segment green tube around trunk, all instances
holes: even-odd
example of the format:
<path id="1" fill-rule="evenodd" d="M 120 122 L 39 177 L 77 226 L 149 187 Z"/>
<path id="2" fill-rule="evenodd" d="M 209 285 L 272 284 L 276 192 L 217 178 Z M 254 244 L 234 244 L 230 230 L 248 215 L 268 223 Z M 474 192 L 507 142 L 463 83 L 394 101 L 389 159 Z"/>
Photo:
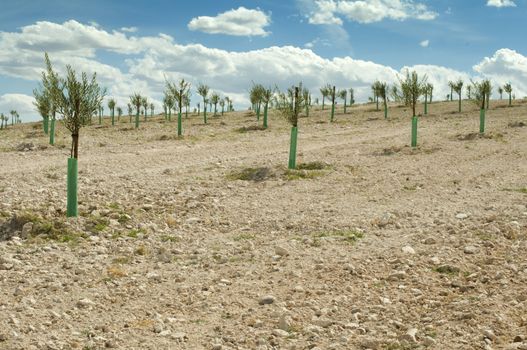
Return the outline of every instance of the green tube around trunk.
<path id="1" fill-rule="evenodd" d="M 49 132 L 49 117 L 45 116 L 47 117 L 44 117 L 43 121 L 43 125 L 44 133 L 47 135 Z"/>
<path id="2" fill-rule="evenodd" d="M 379 100 L 377 96 L 376 99 L 376 110 L 379 111 Z"/>
<path id="3" fill-rule="evenodd" d="M 136 113 L 135 122 L 135 128 L 138 128 L 139 126 L 139 112 Z"/>
<path id="4" fill-rule="evenodd" d="M 510 94 L 509 95 L 509 106 L 513 105 L 512 104 L 512 98 Z"/>
<path id="5" fill-rule="evenodd" d="M 384 103 L 384 118 L 387 119 L 388 117 L 388 108 L 387 103 Z"/>
<path id="6" fill-rule="evenodd" d="M 305 105 L 306 111 L 306 117 L 309 117 L 309 104 L 306 103 L 306 107 Z"/>
<path id="7" fill-rule="evenodd" d="M 102 123 L 102 113 L 99 113 L 99 125 L 103 124 Z"/>
<path id="8" fill-rule="evenodd" d="M 330 120 L 332 123 L 334 119 L 335 109 L 335 105 L 333 102 L 331 112 Z"/>
<path id="9" fill-rule="evenodd" d="M 179 111 L 178 116 L 178 137 L 182 136 L 182 115 L 181 111 Z"/>
<path id="10" fill-rule="evenodd" d="M 268 103 L 266 103 L 264 107 L 263 125 L 264 128 L 267 128 L 268 126 Z"/>
<path id="11" fill-rule="evenodd" d="M 289 161 L 288 168 L 291 169 L 295 169 L 296 167 L 296 158 L 297 140 L 298 128 L 296 127 L 292 127 L 291 131 L 290 146 Z"/>
<path id="12" fill-rule="evenodd" d="M 55 120 L 53 117 L 51 120 L 50 132 L 49 137 L 50 135 L 49 143 L 50 145 L 54 145 L 55 127 Z"/>
<path id="13" fill-rule="evenodd" d="M 424 112 L 425 115 L 429 114 L 428 113 L 428 108 L 427 97 L 425 96 Z"/>
<path id="14" fill-rule="evenodd" d="M 112 126 L 116 125 L 115 124 L 114 114 L 114 110 L 112 108 L 111 114 L 111 118 Z"/>
<path id="15" fill-rule="evenodd" d="M 412 121 L 412 128 L 411 143 L 411 147 L 415 148 L 416 146 L 417 148 L 417 134 L 418 118 L 415 116 L 413 116 Z"/>
<path id="16" fill-rule="evenodd" d="M 485 131 L 485 109 L 482 108 L 480 111 L 480 123 L 479 130 L 480 134 L 483 134 Z"/>
<path id="17" fill-rule="evenodd" d="M 78 217 L 77 198 L 77 186 L 78 170 L 77 159 L 73 158 L 68 158 L 67 188 L 67 217 Z"/>
<path id="18" fill-rule="evenodd" d="M 347 102 L 345 98 L 344 100 L 344 114 L 346 114 L 347 106 Z"/>
<path id="19" fill-rule="evenodd" d="M 258 103 L 256 107 L 257 117 L 257 121 L 261 120 L 260 119 L 260 104 Z"/>
<path id="20" fill-rule="evenodd" d="M 168 114 L 168 121 L 171 122 L 171 109 L 169 109 Z"/>
<path id="21" fill-rule="evenodd" d="M 461 98 L 459 99 L 458 108 L 458 112 L 461 113 L 461 105 L 462 101 L 461 103 Z"/>

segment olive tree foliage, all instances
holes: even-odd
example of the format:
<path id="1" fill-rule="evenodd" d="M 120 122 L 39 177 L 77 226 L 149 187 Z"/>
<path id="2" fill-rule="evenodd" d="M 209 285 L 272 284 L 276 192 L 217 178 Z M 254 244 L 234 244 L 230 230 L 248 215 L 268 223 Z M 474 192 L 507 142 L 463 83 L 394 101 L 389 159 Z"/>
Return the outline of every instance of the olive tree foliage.
<path id="1" fill-rule="evenodd" d="M 293 127 L 298 127 L 298 116 L 303 106 L 308 102 L 304 100 L 304 97 L 302 93 L 303 89 L 301 81 L 298 86 L 293 86 L 289 88 L 284 92 L 277 91 L 274 97 L 275 101 L 275 107 L 279 114 L 285 118 Z"/>
<path id="2" fill-rule="evenodd" d="M 217 106 L 220 101 L 220 95 L 218 93 L 214 92 L 213 92 L 211 96 L 210 102 L 214 105 L 214 115 L 218 114 L 217 113 Z"/>
<path id="3" fill-rule="evenodd" d="M 199 83 L 197 89 L 199 95 L 202 96 L 203 100 L 204 109 L 204 113 L 206 116 L 206 102 L 207 104 L 208 95 L 210 90 L 209 86 L 205 85 L 206 84 Z"/>
<path id="4" fill-rule="evenodd" d="M 174 99 L 178 105 L 179 112 L 180 114 L 185 103 L 184 99 L 190 89 L 190 82 L 185 81 L 185 79 L 181 79 L 178 84 L 166 80 L 166 90 Z"/>
<path id="5" fill-rule="evenodd" d="M 37 109 L 37 110 L 42 117 L 43 119 L 47 119 L 49 116 L 51 109 L 51 101 L 50 96 L 47 96 L 46 91 L 41 85 L 38 88 L 33 90 L 33 94 L 35 99 L 34 104 Z"/>
<path id="6" fill-rule="evenodd" d="M 142 102 L 143 98 L 139 93 L 135 93 L 131 96 L 130 97 L 130 102 L 136 109 L 136 114 L 139 115 L 141 110 Z"/>
<path id="7" fill-rule="evenodd" d="M 322 105 L 324 108 L 325 103 L 325 99 L 331 95 L 332 93 L 332 87 L 329 83 L 324 86 L 320 88 L 320 92 L 322 96 Z"/>
<path id="8" fill-rule="evenodd" d="M 425 75 L 420 78 L 415 70 L 411 72 L 407 70 L 404 78 L 398 77 L 399 81 L 402 100 L 406 105 L 412 107 L 413 116 L 416 116 L 416 106 L 419 99 L 421 95 L 423 95 L 424 91 L 427 81 L 427 76 Z"/>
<path id="9" fill-rule="evenodd" d="M 480 82 L 471 81 L 472 85 L 472 100 L 476 105 L 480 107 L 480 109 L 485 109 L 487 99 L 490 95 L 492 87 L 491 86 L 490 80 L 487 79 Z"/>
<path id="10" fill-rule="evenodd" d="M 427 101 L 431 103 L 432 101 L 432 99 L 434 87 L 431 83 L 427 83 L 424 88 L 424 91 L 425 99 L 429 99 Z"/>
<path id="11" fill-rule="evenodd" d="M 84 71 L 79 78 L 74 69 L 69 65 L 66 66 L 66 75 L 63 79 L 54 71 L 49 57 L 46 52 L 45 57 L 46 71 L 42 73 L 42 85 L 46 95 L 50 97 L 51 103 L 58 114 L 62 115 L 62 121 L 66 129 L 70 131 L 72 136 L 71 157 L 78 159 L 78 147 L 79 133 L 81 128 L 89 123 L 92 115 L 96 113 L 107 91 L 101 88 L 97 82 L 95 72 L 90 79 Z"/>

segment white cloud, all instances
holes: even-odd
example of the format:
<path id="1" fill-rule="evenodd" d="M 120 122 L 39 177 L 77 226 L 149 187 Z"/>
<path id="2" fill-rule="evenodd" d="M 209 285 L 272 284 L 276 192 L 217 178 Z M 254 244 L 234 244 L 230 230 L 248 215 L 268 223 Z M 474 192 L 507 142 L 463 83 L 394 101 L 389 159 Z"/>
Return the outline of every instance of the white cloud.
<path id="1" fill-rule="evenodd" d="M 487 2 L 487 6 L 494 7 L 499 7 L 497 8 L 506 7 L 516 7 L 516 4 L 511 0 L 488 0 Z"/>
<path id="2" fill-rule="evenodd" d="M 429 46 L 430 42 L 429 40 L 423 40 L 425 41 L 421 41 L 419 45 L 422 47 L 426 47 L 425 48 Z"/>
<path id="3" fill-rule="evenodd" d="M 506 49 L 500 49 L 491 57 L 486 57 L 478 64 L 473 67 L 474 71 L 492 80 L 496 84 L 501 86 L 510 82 L 517 96 L 527 96 L 527 57 L 520 54 L 514 50 Z"/>
<path id="4" fill-rule="evenodd" d="M 34 111 L 36 110 L 33 104 L 34 98 L 30 96 L 23 94 L 6 94 L 0 96 L 0 111 L 5 115 L 10 117 L 9 111 L 15 110 L 19 113 L 20 117 L 23 122 L 32 119 L 27 116 L 34 116 L 36 112 Z"/>
<path id="5" fill-rule="evenodd" d="M 220 14 L 214 17 L 206 16 L 201 16 L 194 18 L 189 22 L 188 27 L 191 30 L 200 31 L 211 34 L 224 34 L 236 36 L 267 36 L 270 32 L 266 32 L 264 28 L 270 24 L 271 20 L 270 16 L 258 9 L 248 9 L 244 7 L 240 7 L 237 9 L 233 9 Z"/>
<path id="6" fill-rule="evenodd" d="M 315 8 L 309 15 L 309 23 L 313 24 L 342 25 L 343 21 L 340 17 L 344 17 L 351 21 L 362 23 L 369 23 L 378 22 L 387 19 L 402 21 L 410 19 L 425 20 L 434 20 L 439 14 L 428 9 L 426 5 L 421 3 L 416 3 L 412 0 L 372 0 L 368 1 L 364 0 L 314 0 Z"/>
<path id="7" fill-rule="evenodd" d="M 26 79 L 34 82 L 36 87 L 44 66 L 43 49 L 47 47 L 55 68 L 63 73 L 66 64 L 71 64 L 76 71 L 97 72 L 99 82 L 108 89 L 108 95 L 117 99 L 118 105 L 125 107 L 132 92 L 144 94 L 156 104 L 156 110 L 160 111 L 165 79 L 175 80 L 184 78 L 191 82 L 193 89 L 193 107 L 200 99 L 194 89 L 200 81 L 208 85 L 211 89 L 232 98 L 237 109 L 249 106 L 247 91 L 253 82 L 283 89 L 301 81 L 317 96 L 319 87 L 327 83 L 335 84 L 339 88 L 355 88 L 357 102 L 366 101 L 371 93 L 370 87 L 372 82 L 378 79 L 394 85 L 397 81 L 397 75 L 407 68 L 416 70 L 421 74 L 427 74 L 429 79 L 435 86 L 434 95 L 442 99 L 449 91 L 447 81 L 461 78 L 467 82 L 470 78 L 489 77 L 495 85 L 511 81 L 517 97 L 527 95 L 527 58 L 514 50 L 502 49 L 474 66 L 474 72 L 461 72 L 444 67 L 429 65 L 406 67 L 400 70 L 372 62 L 346 57 L 324 58 L 307 49 L 289 46 L 268 48 L 243 52 L 233 52 L 205 47 L 199 44 L 182 45 L 177 43 L 168 35 L 136 37 L 119 32 L 111 32 L 73 21 L 60 24 L 41 22 L 22 28 L 21 32 L 11 33 L 0 32 L 0 75 Z M 38 117 L 31 104 L 32 96 L 12 95 L 3 95 L 0 111 L 5 112 L 13 108 Z M 119 52 L 127 68 L 120 69 L 98 59 L 97 51 Z M 321 39 L 312 44 L 325 44 Z"/>
<path id="8" fill-rule="evenodd" d="M 133 27 L 123 27 L 122 26 L 121 31 L 126 32 L 133 33 L 137 32 L 138 29 L 139 28 L 131 26 Z"/>

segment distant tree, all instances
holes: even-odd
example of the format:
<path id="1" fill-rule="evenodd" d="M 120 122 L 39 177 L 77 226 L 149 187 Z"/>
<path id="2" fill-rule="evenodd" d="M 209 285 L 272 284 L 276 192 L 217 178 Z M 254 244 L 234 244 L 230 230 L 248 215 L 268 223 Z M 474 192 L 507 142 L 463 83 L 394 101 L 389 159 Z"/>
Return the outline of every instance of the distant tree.
<path id="1" fill-rule="evenodd" d="M 306 117 L 309 117 L 309 113 L 311 102 L 311 96 L 310 91 L 306 88 L 304 87 L 300 93 L 302 94 L 302 98 L 304 102 Z"/>
<path id="2" fill-rule="evenodd" d="M 166 87 L 167 89 L 177 102 L 179 111 L 178 112 L 178 136 L 182 136 L 182 109 L 184 104 L 184 100 L 185 96 L 190 88 L 190 83 L 182 79 L 181 79 L 177 85 L 166 80 Z"/>
<path id="3" fill-rule="evenodd" d="M 224 113 L 225 100 L 223 97 L 222 100 L 221 98 L 219 102 L 221 109 L 221 114 L 223 117 Z"/>
<path id="4" fill-rule="evenodd" d="M 268 127 L 268 111 L 269 105 L 273 96 L 273 92 L 271 88 L 267 88 L 269 89 L 264 89 L 262 92 L 262 102 L 264 105 L 263 127 L 266 128 Z"/>
<path id="5" fill-rule="evenodd" d="M 141 104 L 143 108 L 144 114 L 144 121 L 148 120 L 147 119 L 147 111 L 149 107 L 148 97 L 142 97 L 141 100 Z"/>
<path id="6" fill-rule="evenodd" d="M 506 93 L 508 93 L 509 97 L 509 106 L 513 105 L 512 104 L 512 87 L 510 83 L 508 83 L 504 85 L 503 88 Z"/>
<path id="7" fill-rule="evenodd" d="M 504 91 L 502 87 L 500 87 L 502 86 L 498 87 L 498 92 L 500 96 L 500 100 L 504 99 L 503 98 L 503 93 Z"/>
<path id="8" fill-rule="evenodd" d="M 214 116 L 218 115 L 217 114 L 217 104 L 219 103 L 220 99 L 220 95 L 214 92 L 211 96 L 211 102 L 214 106 Z"/>
<path id="9" fill-rule="evenodd" d="M 373 95 L 373 100 L 376 104 L 376 109 L 378 112 L 379 108 L 379 103 L 380 91 L 382 84 L 380 81 L 375 81 L 372 85 L 371 87 Z"/>
<path id="10" fill-rule="evenodd" d="M 350 108 L 355 102 L 354 97 L 354 90 L 355 89 L 351 88 L 349 90 L 349 104 Z"/>
<path id="11" fill-rule="evenodd" d="M 164 94 L 164 98 L 163 101 L 166 106 L 168 115 L 167 113 L 166 119 L 169 121 L 171 121 L 171 114 L 175 104 L 175 100 L 170 91 L 166 90 L 165 90 Z"/>
<path id="12" fill-rule="evenodd" d="M 453 88 L 454 90 L 458 95 L 459 102 L 458 105 L 458 112 L 461 113 L 462 94 L 462 90 L 464 83 L 461 79 L 459 80 L 453 84 Z"/>
<path id="13" fill-rule="evenodd" d="M 468 85 L 466 89 L 467 89 L 467 96 L 468 100 L 471 100 L 472 98 L 472 86 L 470 85 Z"/>
<path id="14" fill-rule="evenodd" d="M 434 88 L 432 84 L 428 83 L 427 83 L 424 88 L 424 103 L 425 101 L 424 108 L 424 114 L 427 115 L 428 113 L 428 105 L 429 101 L 431 104 L 432 100 L 433 88 Z"/>
<path id="15" fill-rule="evenodd" d="M 250 101 L 252 105 L 252 109 L 256 112 L 257 120 L 261 119 L 260 118 L 260 112 L 261 104 L 263 100 L 263 95 L 265 91 L 265 89 L 263 85 L 259 84 L 254 84 L 254 83 L 249 92 L 249 95 Z"/>
<path id="16" fill-rule="evenodd" d="M 474 103 L 480 108 L 480 128 L 479 132 L 482 134 L 485 130 L 485 117 L 486 99 L 490 96 L 491 88 L 491 84 L 489 80 L 485 80 L 481 82 L 476 82 L 472 81 L 473 99 Z"/>
<path id="17" fill-rule="evenodd" d="M 448 85 L 450 88 L 450 93 L 449 98 L 450 96 L 450 101 L 453 101 L 453 95 L 455 83 L 453 81 L 449 81 L 448 84 Z"/>
<path id="18" fill-rule="evenodd" d="M 130 124 L 132 122 L 133 106 L 131 103 L 128 103 L 127 106 L 128 110 L 129 120 Z"/>
<path id="19" fill-rule="evenodd" d="M 399 79 L 400 86 L 405 104 L 411 106 L 412 110 L 413 116 L 416 116 L 416 106 L 420 96 L 423 94 L 424 89 L 427 79 L 426 75 L 420 79 L 416 71 L 410 73 L 407 69 L 404 80 Z"/>
<path id="20" fill-rule="evenodd" d="M 135 105 L 136 111 L 135 124 L 135 128 L 138 128 L 139 126 L 139 116 L 141 111 L 142 101 L 142 97 L 139 93 L 135 93 L 131 96 L 130 97 L 130 102 L 134 107 Z"/>
<path id="21" fill-rule="evenodd" d="M 332 107 L 331 106 L 331 111 L 330 122 L 333 122 L 334 118 L 335 110 L 335 105 L 336 91 L 336 87 L 334 86 L 332 87 L 331 87 L 329 96 L 331 97 Z"/>
<path id="22" fill-rule="evenodd" d="M 49 126 L 49 122 L 51 107 L 51 97 L 46 95 L 46 90 L 41 86 L 38 88 L 33 90 L 33 94 L 35 99 L 34 105 L 35 105 L 39 113 L 43 119 L 43 129 L 45 134 L 48 134 Z"/>
<path id="23" fill-rule="evenodd" d="M 207 124 L 206 110 L 207 104 L 207 99 L 209 92 L 210 88 L 208 86 L 201 83 L 199 83 L 198 86 L 197 90 L 199 95 L 202 96 L 203 100 L 203 107 L 204 123 Z"/>
<path id="24" fill-rule="evenodd" d="M 4 127 L 4 123 L 5 117 L 3 113 L 0 113 L 0 129 L 1 131 Z"/>
<path id="25" fill-rule="evenodd" d="M 347 100 L 347 93 L 348 93 L 346 89 L 341 89 L 343 90 L 339 90 L 337 94 L 338 97 L 343 100 L 343 104 L 344 114 L 346 114 Z"/>
<path id="26" fill-rule="evenodd" d="M 325 99 L 331 94 L 332 88 L 330 84 L 328 84 L 325 86 L 320 88 L 320 92 L 322 96 L 322 110 L 324 110 L 325 106 Z"/>
<path id="27" fill-rule="evenodd" d="M 388 106 L 387 101 L 388 103 L 388 96 L 387 98 L 389 88 L 388 87 L 387 83 L 383 82 L 379 82 L 377 89 L 378 97 L 379 97 L 383 100 L 384 112 L 384 116 L 386 120 L 388 116 Z"/>
<path id="28" fill-rule="evenodd" d="M 112 127 L 115 124 L 114 119 L 114 114 L 116 103 L 116 102 L 112 97 L 108 102 L 108 106 L 111 112 L 111 117 Z"/>
<path id="29" fill-rule="evenodd" d="M 150 103 L 151 118 L 152 116 L 153 118 L 155 107 L 153 103 Z"/>
<path id="30" fill-rule="evenodd" d="M 120 118 L 122 117 L 123 113 L 123 111 L 121 107 L 117 107 L 116 111 L 117 109 L 118 118 L 118 122 L 120 122 Z"/>

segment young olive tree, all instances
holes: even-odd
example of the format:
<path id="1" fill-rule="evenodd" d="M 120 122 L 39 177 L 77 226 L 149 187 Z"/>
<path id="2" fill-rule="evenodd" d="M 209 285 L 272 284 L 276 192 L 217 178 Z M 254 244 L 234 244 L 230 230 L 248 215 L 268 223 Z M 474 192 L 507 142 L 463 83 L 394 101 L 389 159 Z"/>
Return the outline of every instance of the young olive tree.
<path id="1" fill-rule="evenodd" d="M 67 217 L 78 216 L 77 203 L 77 166 L 80 129 L 88 123 L 93 115 L 101 104 L 105 94 L 105 90 L 100 88 L 96 79 L 96 73 L 94 73 L 90 79 L 87 74 L 83 72 L 79 78 L 71 66 L 66 65 L 66 77 L 62 78 L 53 70 L 50 60 L 46 52 L 45 57 L 46 71 L 43 75 L 43 80 L 42 84 L 45 90 L 57 112 L 61 115 L 64 126 L 71 132 L 72 140 L 70 155 L 68 162 L 68 186 Z"/>
<path id="2" fill-rule="evenodd" d="M 111 113 L 111 118 L 112 126 L 115 125 L 114 113 L 115 111 L 116 102 L 113 98 L 108 101 L 108 108 L 110 109 Z"/>
<path id="3" fill-rule="evenodd" d="M 420 97 L 423 93 L 426 83 L 427 79 L 426 75 L 419 79 L 417 72 L 413 71 L 410 73 L 407 69 L 406 74 L 404 79 L 399 78 L 401 92 L 406 105 L 410 105 L 412 108 L 412 131 L 411 146 L 415 148 L 417 145 L 417 123 L 418 121 L 416 113 L 416 106 L 418 101 Z"/>
<path id="4" fill-rule="evenodd" d="M 171 121 L 171 117 L 172 109 L 174 108 L 175 102 L 174 98 L 170 92 L 171 91 L 165 90 L 164 94 L 164 98 L 163 100 L 165 105 L 167 109 L 168 115 L 165 116 L 166 120 Z"/>
<path id="5" fill-rule="evenodd" d="M 338 97 L 343 100 L 344 115 L 345 113 L 346 115 L 347 101 L 347 95 L 348 93 L 346 89 L 341 89 L 343 90 L 339 90 L 337 94 Z"/>
<path id="6" fill-rule="evenodd" d="M 139 93 L 135 93 L 131 96 L 130 97 L 130 104 L 136 108 L 135 125 L 135 129 L 139 127 L 139 117 L 141 109 L 142 103 L 142 97 Z"/>
<path id="7" fill-rule="evenodd" d="M 152 103 L 151 102 L 149 106 L 150 108 L 150 114 L 151 112 L 150 116 L 153 117 L 154 115 L 155 105 Z"/>
<path id="8" fill-rule="evenodd" d="M 382 84 L 380 81 L 375 81 L 373 85 L 371 87 L 373 94 L 373 99 L 376 104 L 376 110 L 379 111 L 379 103 L 380 91 Z"/>
<path id="9" fill-rule="evenodd" d="M 129 117 L 129 122 L 131 123 L 132 121 L 133 107 L 131 103 L 128 103 L 127 105 L 127 109 Z"/>
<path id="10" fill-rule="evenodd" d="M 455 83 L 456 82 L 450 81 L 449 80 L 448 85 L 450 88 L 450 92 L 449 97 L 450 101 L 453 101 L 453 95 Z"/>
<path id="11" fill-rule="evenodd" d="M 388 103 L 388 93 L 389 89 L 387 83 L 383 82 L 379 82 L 378 86 L 377 87 L 378 99 L 379 97 L 383 100 L 384 112 L 384 116 L 386 120 L 388 116 L 388 106 L 387 101 Z"/>
<path id="12" fill-rule="evenodd" d="M 307 88 L 303 88 L 301 92 L 304 103 L 305 109 L 306 117 L 309 117 L 309 112 L 311 104 L 311 96 L 310 92 Z"/>
<path id="13" fill-rule="evenodd" d="M 266 130 L 268 127 L 268 113 L 269 103 L 270 103 L 273 96 L 273 92 L 269 87 L 268 89 L 264 89 L 262 92 L 262 101 L 264 104 L 264 109 L 263 126 Z"/>
<path id="14" fill-rule="evenodd" d="M 428 104 L 432 102 L 433 86 L 432 84 L 428 83 L 427 83 L 424 88 L 424 114 L 427 115 L 428 113 Z"/>
<path id="15" fill-rule="evenodd" d="M 43 119 L 43 129 L 45 134 L 48 134 L 49 119 L 51 107 L 51 101 L 50 97 L 46 95 L 46 92 L 41 85 L 38 89 L 33 89 L 33 93 L 35 100 L 34 104 Z"/>
<path id="16" fill-rule="evenodd" d="M 296 169 L 296 152 L 297 146 L 298 124 L 298 116 L 302 107 L 305 102 L 301 93 L 302 87 L 302 82 L 298 85 L 288 89 L 286 93 L 278 92 L 275 97 L 275 105 L 278 113 L 284 117 L 292 126 L 291 130 L 290 147 L 288 167 L 290 169 Z"/>
<path id="17" fill-rule="evenodd" d="M 117 107 L 116 110 L 117 110 L 118 118 L 118 122 L 120 122 L 120 118 L 122 117 L 123 113 L 123 109 L 121 107 Z"/>
<path id="18" fill-rule="evenodd" d="M 453 84 L 453 89 L 458 95 L 458 102 L 459 100 L 458 107 L 458 112 L 461 113 L 462 94 L 462 90 L 464 83 L 461 79 L 459 80 Z"/>
<path id="19" fill-rule="evenodd" d="M 197 90 L 199 95 L 202 96 L 203 102 L 203 108 L 204 124 L 207 124 L 207 117 L 206 113 L 207 103 L 208 96 L 210 89 L 208 86 L 201 83 L 199 83 L 198 86 Z"/>
<path id="20" fill-rule="evenodd" d="M 213 92 L 211 96 L 210 102 L 214 105 L 214 116 L 217 116 L 217 104 L 219 103 L 220 99 L 220 95 L 218 93 L 214 92 Z"/>
<path id="21" fill-rule="evenodd" d="M 335 104 L 336 92 L 336 88 L 337 87 L 333 86 L 330 91 L 330 95 L 332 103 L 330 119 L 330 122 L 333 122 L 335 113 Z"/>
<path id="22" fill-rule="evenodd" d="M 320 92 L 322 96 L 322 110 L 324 110 L 325 106 L 325 99 L 331 94 L 332 88 L 330 84 L 328 84 L 325 86 L 320 88 Z"/>
<path id="23" fill-rule="evenodd" d="M 504 91 L 502 87 L 500 87 L 502 86 L 498 87 L 498 92 L 500 96 L 500 100 L 504 99 L 503 98 L 503 93 Z"/>
<path id="24" fill-rule="evenodd" d="M 503 86 L 503 90 L 509 95 L 509 106 L 513 105 L 512 104 L 512 85 L 509 83 L 508 83 Z"/>
<path id="25" fill-rule="evenodd" d="M 481 82 L 476 82 L 472 81 L 473 98 L 473 102 L 480 108 L 480 126 L 479 131 L 482 135 L 485 131 L 485 119 L 486 117 L 485 112 L 486 104 L 486 100 L 490 94 L 491 88 L 491 84 L 489 80 L 484 80 Z"/>
<path id="26" fill-rule="evenodd" d="M 184 103 L 184 97 L 187 93 L 190 88 L 190 83 L 181 78 L 178 84 L 172 83 L 166 80 L 166 89 L 178 104 L 178 137 L 182 136 L 182 110 Z"/>
<path id="27" fill-rule="evenodd" d="M 148 98 L 144 96 L 144 97 L 141 98 L 141 104 L 143 108 L 144 114 L 144 120 L 146 123 L 147 117 L 147 112 L 149 105 Z"/>

